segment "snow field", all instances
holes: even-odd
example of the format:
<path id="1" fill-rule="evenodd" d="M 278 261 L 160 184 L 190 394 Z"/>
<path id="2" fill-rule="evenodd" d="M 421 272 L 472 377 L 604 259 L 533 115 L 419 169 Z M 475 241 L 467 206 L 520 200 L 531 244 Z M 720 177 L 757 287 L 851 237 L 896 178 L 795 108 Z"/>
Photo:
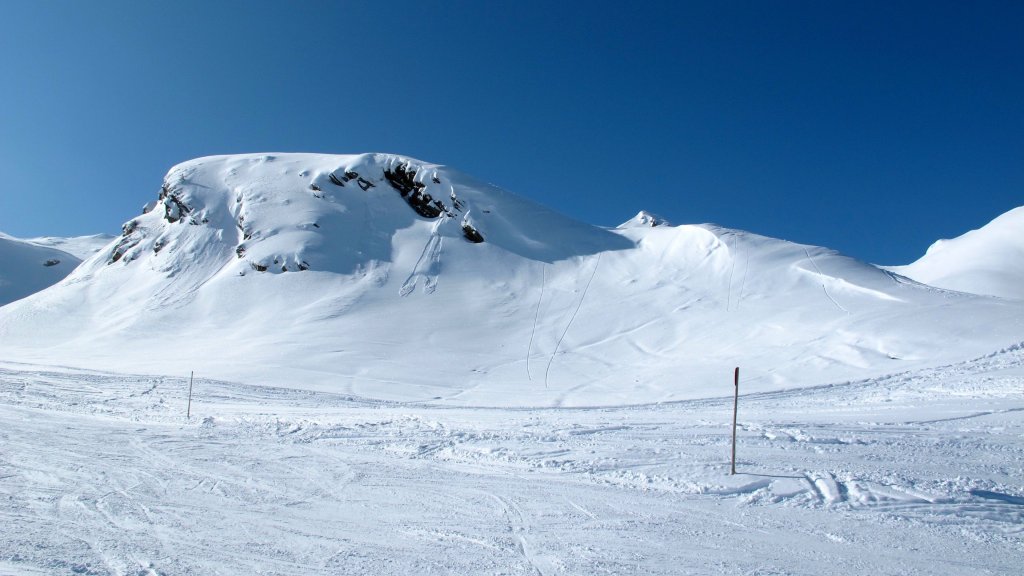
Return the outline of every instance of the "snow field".
<path id="1" fill-rule="evenodd" d="M 915 265 L 886 270 L 837 253 L 708 224 L 671 226 L 645 212 L 613 230 L 589 226 L 448 168 L 394 155 L 255 154 L 196 159 L 172 168 L 145 213 L 127 222 L 119 238 L 17 240 L 0 235 L 0 303 L 52 286 L 0 308 L 0 566 L 0 574 L 581 574 L 1019 574 L 1024 554 L 1024 313 L 1018 294 L 1020 208 L 959 239 L 941 242 Z M 727 475 L 733 366 L 741 366 L 739 475 Z M 184 419 L 189 369 L 197 372 L 192 420 Z M 979 296 L 921 284 L 893 271 L 948 287 L 1001 297 Z"/>
<path id="2" fill-rule="evenodd" d="M 655 405 L 572 409 L 441 408 L 197 379 L 191 421 L 184 421 L 187 378 L 123 376 L 7 363 L 0 367 L 0 415 L 4 422 L 0 472 L 3 524 L 0 534 L 0 573 L 161 574 L 824 574 L 1016 574 L 1024 550 L 1024 351 L 1020 347 L 955 365 L 806 389 L 741 396 L 738 475 L 727 476 L 731 397 Z"/>

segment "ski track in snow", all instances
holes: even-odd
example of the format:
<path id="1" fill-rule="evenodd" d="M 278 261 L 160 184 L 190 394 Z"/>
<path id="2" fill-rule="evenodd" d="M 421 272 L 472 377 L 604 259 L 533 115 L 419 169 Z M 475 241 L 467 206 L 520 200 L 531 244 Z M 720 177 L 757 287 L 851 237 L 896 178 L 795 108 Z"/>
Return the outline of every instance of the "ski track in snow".
<path id="1" fill-rule="evenodd" d="M 528 378 L 531 382 L 533 379 L 530 370 L 530 361 L 532 353 L 533 345 L 540 317 L 541 304 L 543 303 L 546 279 L 546 267 L 544 263 L 540 263 L 541 273 L 541 277 L 540 290 L 529 342 L 526 358 L 526 366 Z"/>
<path id="2" fill-rule="evenodd" d="M 423 293 L 433 293 L 436 289 L 443 242 L 443 238 L 439 233 L 439 228 L 446 218 L 442 218 L 433 224 L 431 232 L 420 256 L 409 275 L 400 288 L 400 295 L 404 297 L 414 292 L 418 284 L 418 278 L 422 276 L 424 280 Z M 428 263 L 426 270 L 422 268 L 424 261 Z"/>
<path id="3" fill-rule="evenodd" d="M 504 409 L 427 407 L 296 390 L 196 379 L 192 420 L 184 419 L 188 377 L 145 377 L 0 363 L 0 518 L 0 574 L 638 574 L 826 574 L 985 574 L 1018 574 L 1024 547 L 1024 350 L 1017 346 L 974 361 L 873 379 L 740 397 L 739 475 L 727 475 L 731 397 L 659 405 L 580 409 Z"/>
<path id="4" fill-rule="evenodd" d="M 839 310 L 847 314 L 851 313 L 836 301 L 828 291 L 824 281 L 822 287 L 824 293 L 828 300 L 832 302 Z M 826 277 L 811 256 L 810 252 L 804 247 L 804 252 L 808 260 L 814 267 L 819 277 L 820 277 L 824 280 Z"/>
<path id="5" fill-rule="evenodd" d="M 580 310 L 599 267 L 601 260 L 601 254 L 598 254 L 591 274 L 581 294 L 577 304 L 565 327 L 555 345 L 546 367 L 544 376 L 545 388 L 548 388 L 549 380 L 549 375 L 552 364 L 564 339 Z"/>

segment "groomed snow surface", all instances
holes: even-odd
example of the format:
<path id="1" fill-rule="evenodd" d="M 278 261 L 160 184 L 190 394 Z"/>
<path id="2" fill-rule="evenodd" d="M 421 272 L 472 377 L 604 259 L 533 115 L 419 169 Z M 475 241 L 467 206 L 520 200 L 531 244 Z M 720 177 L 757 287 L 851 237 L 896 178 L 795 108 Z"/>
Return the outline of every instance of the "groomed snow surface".
<path id="1" fill-rule="evenodd" d="M 445 408 L 363 401 L 340 395 L 196 379 L 190 420 L 186 420 L 188 378 L 117 375 L 10 364 L 0 366 L 0 418 L 4 422 L 0 460 L 0 574 L 396 574 L 850 574 L 1019 574 L 1024 545 L 1024 351 L 1020 347 L 955 365 L 794 391 L 740 397 L 738 475 L 728 476 L 730 397 L 658 405 L 585 409 L 529 409 Z"/>
<path id="2" fill-rule="evenodd" d="M 883 269 L 836 253 L 709 224 L 675 226 L 644 212 L 613 230 L 584 224 L 449 168 L 395 155 L 258 154 L 197 159 L 174 167 L 144 210 L 115 237 L 1 239 L 0 384 L 0 574 L 531 574 L 1019 574 L 1024 554 L 1024 305 L 1021 295 L 1021 208 L 934 250 L 912 266 Z M 741 366 L 738 475 L 728 475 L 734 365 Z M 197 371 L 189 419 L 188 373 Z"/>

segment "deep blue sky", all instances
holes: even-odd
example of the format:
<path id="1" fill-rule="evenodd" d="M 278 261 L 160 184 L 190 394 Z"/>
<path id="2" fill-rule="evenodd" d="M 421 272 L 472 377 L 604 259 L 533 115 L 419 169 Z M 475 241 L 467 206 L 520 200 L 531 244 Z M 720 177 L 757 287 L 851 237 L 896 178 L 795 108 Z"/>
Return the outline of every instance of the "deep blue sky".
<path id="1" fill-rule="evenodd" d="M 179 161 L 203 155 L 265 151 L 394 152 L 453 166 L 590 223 L 615 226 L 645 208 L 678 223 L 709 222 L 831 248 L 873 262 L 891 264 L 912 262 L 937 238 L 956 236 L 1024 203 L 1024 13 L 1023 2 L 593 2 L 208 2 L 12 0 L 0 6 L 0 230 L 18 236 L 113 233 L 156 195 L 164 172 Z"/>

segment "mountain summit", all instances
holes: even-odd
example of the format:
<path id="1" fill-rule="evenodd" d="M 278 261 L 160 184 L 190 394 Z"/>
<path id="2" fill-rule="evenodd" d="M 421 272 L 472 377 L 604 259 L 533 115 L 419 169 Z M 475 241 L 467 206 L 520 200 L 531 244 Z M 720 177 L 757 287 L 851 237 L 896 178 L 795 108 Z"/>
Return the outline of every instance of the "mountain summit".
<path id="1" fill-rule="evenodd" d="M 831 251 L 709 225 L 672 225 L 644 211 L 614 230 L 590 226 L 449 168 L 397 155 L 256 154 L 202 158 L 174 166 L 141 215 L 124 224 L 122 233 L 57 285 L 0 309 L 0 334 L 6 358 L 134 372 L 188 373 L 281 386 L 326 390 L 367 397 L 453 404 L 559 406 L 658 402 L 729 393 L 731 368 L 743 365 L 745 392 L 815 384 L 950 362 L 1018 343 L 1023 309 L 1013 302 L 934 289 Z"/>

